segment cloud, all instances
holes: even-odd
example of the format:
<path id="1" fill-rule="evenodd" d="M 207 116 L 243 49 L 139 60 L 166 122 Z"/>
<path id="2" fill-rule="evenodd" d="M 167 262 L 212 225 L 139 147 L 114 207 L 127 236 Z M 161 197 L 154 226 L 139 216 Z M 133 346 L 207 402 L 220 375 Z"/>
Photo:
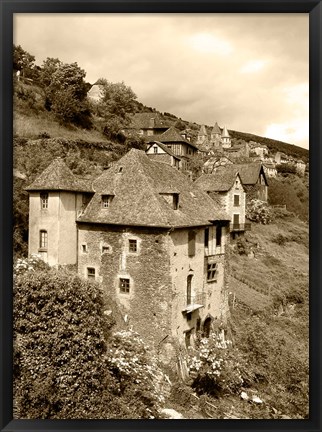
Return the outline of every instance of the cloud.
<path id="1" fill-rule="evenodd" d="M 231 44 L 226 40 L 209 33 L 196 33 L 189 37 L 188 40 L 192 47 L 197 51 L 204 54 L 217 54 L 226 56 L 233 52 L 233 48 Z"/>
<path id="2" fill-rule="evenodd" d="M 267 62 L 266 60 L 252 60 L 244 64 L 240 70 L 241 73 L 254 73 L 258 72 L 263 69 Z"/>

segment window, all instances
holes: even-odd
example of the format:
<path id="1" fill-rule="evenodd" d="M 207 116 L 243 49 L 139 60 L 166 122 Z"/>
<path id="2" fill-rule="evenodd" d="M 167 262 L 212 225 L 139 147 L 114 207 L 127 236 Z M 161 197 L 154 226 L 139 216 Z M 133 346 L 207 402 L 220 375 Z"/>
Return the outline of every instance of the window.
<path id="1" fill-rule="evenodd" d="M 41 205 L 41 209 L 48 209 L 48 193 L 41 193 L 40 195 Z"/>
<path id="2" fill-rule="evenodd" d="M 187 280 L 187 305 L 190 305 L 192 302 L 192 281 L 193 275 L 188 275 Z"/>
<path id="3" fill-rule="evenodd" d="M 81 247 L 82 254 L 83 253 L 87 253 L 87 245 L 86 244 L 82 244 Z"/>
<path id="4" fill-rule="evenodd" d="M 111 202 L 113 198 L 113 196 L 111 195 L 102 195 L 102 208 L 108 208 L 111 203 Z"/>
<path id="5" fill-rule="evenodd" d="M 46 230 L 42 230 L 40 231 L 39 248 L 42 249 L 47 249 L 48 245 L 48 234 Z"/>
<path id="6" fill-rule="evenodd" d="M 155 146 L 153 148 L 155 154 L 158 153 L 158 148 L 159 147 Z"/>
<path id="7" fill-rule="evenodd" d="M 91 280 L 94 279 L 95 279 L 95 268 L 89 267 L 87 269 L 87 278 Z"/>
<path id="8" fill-rule="evenodd" d="M 221 246 L 222 232 L 222 228 L 221 226 L 217 226 L 216 229 L 216 244 L 217 246 Z"/>
<path id="9" fill-rule="evenodd" d="M 103 245 L 101 250 L 102 254 L 104 253 L 108 253 L 110 251 L 110 247 L 106 245 Z"/>
<path id="10" fill-rule="evenodd" d="M 216 280 L 217 264 L 218 263 L 209 263 L 207 266 L 207 281 L 212 281 Z"/>
<path id="11" fill-rule="evenodd" d="M 178 209 L 179 205 L 179 195 L 178 193 L 174 193 L 173 196 L 173 209 L 176 210 Z"/>
<path id="12" fill-rule="evenodd" d="M 239 206 L 240 204 L 239 199 L 239 195 L 234 195 L 234 206 Z"/>
<path id="13" fill-rule="evenodd" d="M 130 279 L 126 278 L 120 278 L 119 283 L 120 292 L 122 293 L 126 293 L 126 294 L 130 292 Z"/>
<path id="14" fill-rule="evenodd" d="M 195 255 L 195 245 L 196 235 L 194 231 L 189 231 L 188 234 L 188 256 L 191 257 Z"/>
<path id="15" fill-rule="evenodd" d="M 137 253 L 137 240 L 130 239 L 129 242 L 129 252 L 135 253 L 136 251 Z"/>
<path id="16" fill-rule="evenodd" d="M 234 214 L 233 217 L 233 224 L 235 225 L 239 225 L 239 214 Z"/>
<path id="17" fill-rule="evenodd" d="M 209 228 L 206 228 L 204 234 L 204 244 L 207 249 L 209 245 Z"/>

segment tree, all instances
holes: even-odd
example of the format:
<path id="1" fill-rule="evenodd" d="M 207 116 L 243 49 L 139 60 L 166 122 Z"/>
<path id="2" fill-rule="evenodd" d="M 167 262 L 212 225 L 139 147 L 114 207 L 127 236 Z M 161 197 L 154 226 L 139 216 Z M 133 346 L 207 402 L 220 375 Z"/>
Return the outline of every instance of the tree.
<path id="1" fill-rule="evenodd" d="M 87 92 L 87 85 L 84 79 L 86 75 L 85 71 L 79 67 L 77 63 L 66 64 L 62 62 L 57 58 L 48 58 L 44 61 L 40 76 L 40 81 L 45 93 L 45 106 L 47 110 L 52 111 L 61 123 L 76 124 L 88 129 L 92 128 L 91 113 L 89 104 L 86 98 Z"/>
<path id="2" fill-rule="evenodd" d="M 34 68 L 35 57 L 26 51 L 19 45 L 17 46 L 13 45 L 13 70 L 16 71 L 21 71 L 24 77 L 28 77 L 33 74 L 32 73 L 32 69 Z"/>
<path id="3" fill-rule="evenodd" d="M 99 115 L 105 119 L 105 121 L 110 122 L 116 118 L 119 124 L 119 130 L 129 122 L 129 114 L 133 114 L 135 111 L 135 101 L 137 97 L 131 88 L 125 85 L 124 82 L 118 83 L 112 83 L 101 77 L 97 82 L 101 89 L 102 96 L 97 106 L 99 113 Z"/>

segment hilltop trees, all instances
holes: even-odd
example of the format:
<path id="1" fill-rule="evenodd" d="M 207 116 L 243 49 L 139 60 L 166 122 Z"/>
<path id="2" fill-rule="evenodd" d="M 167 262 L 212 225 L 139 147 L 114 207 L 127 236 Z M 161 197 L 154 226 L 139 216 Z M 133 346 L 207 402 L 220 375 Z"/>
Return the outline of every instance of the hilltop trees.
<path id="1" fill-rule="evenodd" d="M 14 45 L 13 46 L 13 70 L 16 71 L 21 71 L 21 72 L 24 77 L 31 77 L 33 74 L 34 67 L 35 57 L 26 51 L 19 45 L 18 46 Z"/>
<path id="2" fill-rule="evenodd" d="M 135 101 L 137 97 L 131 88 L 123 83 L 125 82 L 117 83 L 113 83 L 101 77 L 96 84 L 100 86 L 102 96 L 95 108 L 99 117 L 103 118 L 103 132 L 110 138 L 116 136 L 122 128 L 129 123 L 130 115 L 134 113 L 136 108 Z"/>
<path id="3" fill-rule="evenodd" d="M 69 123 L 78 125 L 88 129 L 92 126 L 91 117 L 91 112 L 86 98 L 87 94 L 87 86 L 85 80 L 86 72 L 80 68 L 76 62 L 70 64 L 64 63 L 56 58 L 47 58 L 44 62 L 40 74 L 40 81 L 45 93 L 45 105 L 46 109 L 53 112 L 58 120 L 62 123 Z"/>

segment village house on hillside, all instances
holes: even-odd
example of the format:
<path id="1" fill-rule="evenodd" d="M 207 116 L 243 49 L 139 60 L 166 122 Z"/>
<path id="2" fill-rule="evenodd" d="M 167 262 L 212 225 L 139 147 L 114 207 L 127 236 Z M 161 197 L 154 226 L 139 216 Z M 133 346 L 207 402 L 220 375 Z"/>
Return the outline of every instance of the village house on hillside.
<path id="1" fill-rule="evenodd" d="M 257 198 L 263 201 L 267 201 L 268 193 L 268 182 L 262 165 L 259 161 L 246 164 L 228 164 L 224 166 L 219 166 L 212 171 L 217 174 L 216 175 L 224 177 L 230 172 L 239 174 L 243 186 L 245 190 L 247 199 Z"/>
<path id="2" fill-rule="evenodd" d="M 225 249 L 226 249 L 229 217 L 208 195 L 197 187 L 183 174 L 168 164 L 153 161 L 142 151 L 133 149 L 107 170 L 90 185 L 76 178 L 61 159 L 55 160 L 28 188 L 30 195 L 30 221 L 29 254 L 42 254 L 43 259 L 52 265 L 63 264 L 75 264 L 80 275 L 89 280 L 100 282 L 106 293 L 113 298 L 118 305 L 126 322 L 145 339 L 156 346 L 166 358 L 173 354 L 173 347 L 177 341 L 187 346 L 193 342 L 196 332 L 201 331 L 207 336 L 212 328 L 224 321 L 228 310 Z"/>
<path id="3" fill-rule="evenodd" d="M 148 156 L 149 157 L 159 162 L 163 162 L 168 164 L 178 169 L 182 168 L 181 158 L 175 155 L 170 148 L 161 142 L 155 141 L 151 143 L 150 143 L 145 151 Z"/>
<path id="4" fill-rule="evenodd" d="M 155 135 L 159 135 L 166 131 L 170 127 L 165 121 L 161 119 L 158 113 L 151 112 L 147 113 L 143 113 L 137 113 L 133 115 L 131 119 L 131 123 L 124 129 L 126 133 L 127 132 L 135 131 L 143 137 L 147 137 Z"/>
<path id="5" fill-rule="evenodd" d="M 198 148 L 193 144 L 181 135 L 181 134 L 175 127 L 169 127 L 165 132 L 160 135 L 148 137 L 146 141 L 148 144 L 152 143 L 156 140 L 166 145 L 167 148 L 171 150 L 172 154 L 176 156 L 181 158 L 181 166 L 184 171 L 189 169 L 189 159 L 198 153 Z"/>
<path id="6" fill-rule="evenodd" d="M 245 218 L 246 210 L 246 195 L 239 173 L 234 170 L 226 170 L 224 173 L 202 174 L 199 178 L 194 181 L 196 185 L 209 194 L 209 196 L 223 208 L 230 217 L 230 231 L 232 239 L 244 234 L 245 231 L 251 229 L 251 224 L 246 222 Z"/>

